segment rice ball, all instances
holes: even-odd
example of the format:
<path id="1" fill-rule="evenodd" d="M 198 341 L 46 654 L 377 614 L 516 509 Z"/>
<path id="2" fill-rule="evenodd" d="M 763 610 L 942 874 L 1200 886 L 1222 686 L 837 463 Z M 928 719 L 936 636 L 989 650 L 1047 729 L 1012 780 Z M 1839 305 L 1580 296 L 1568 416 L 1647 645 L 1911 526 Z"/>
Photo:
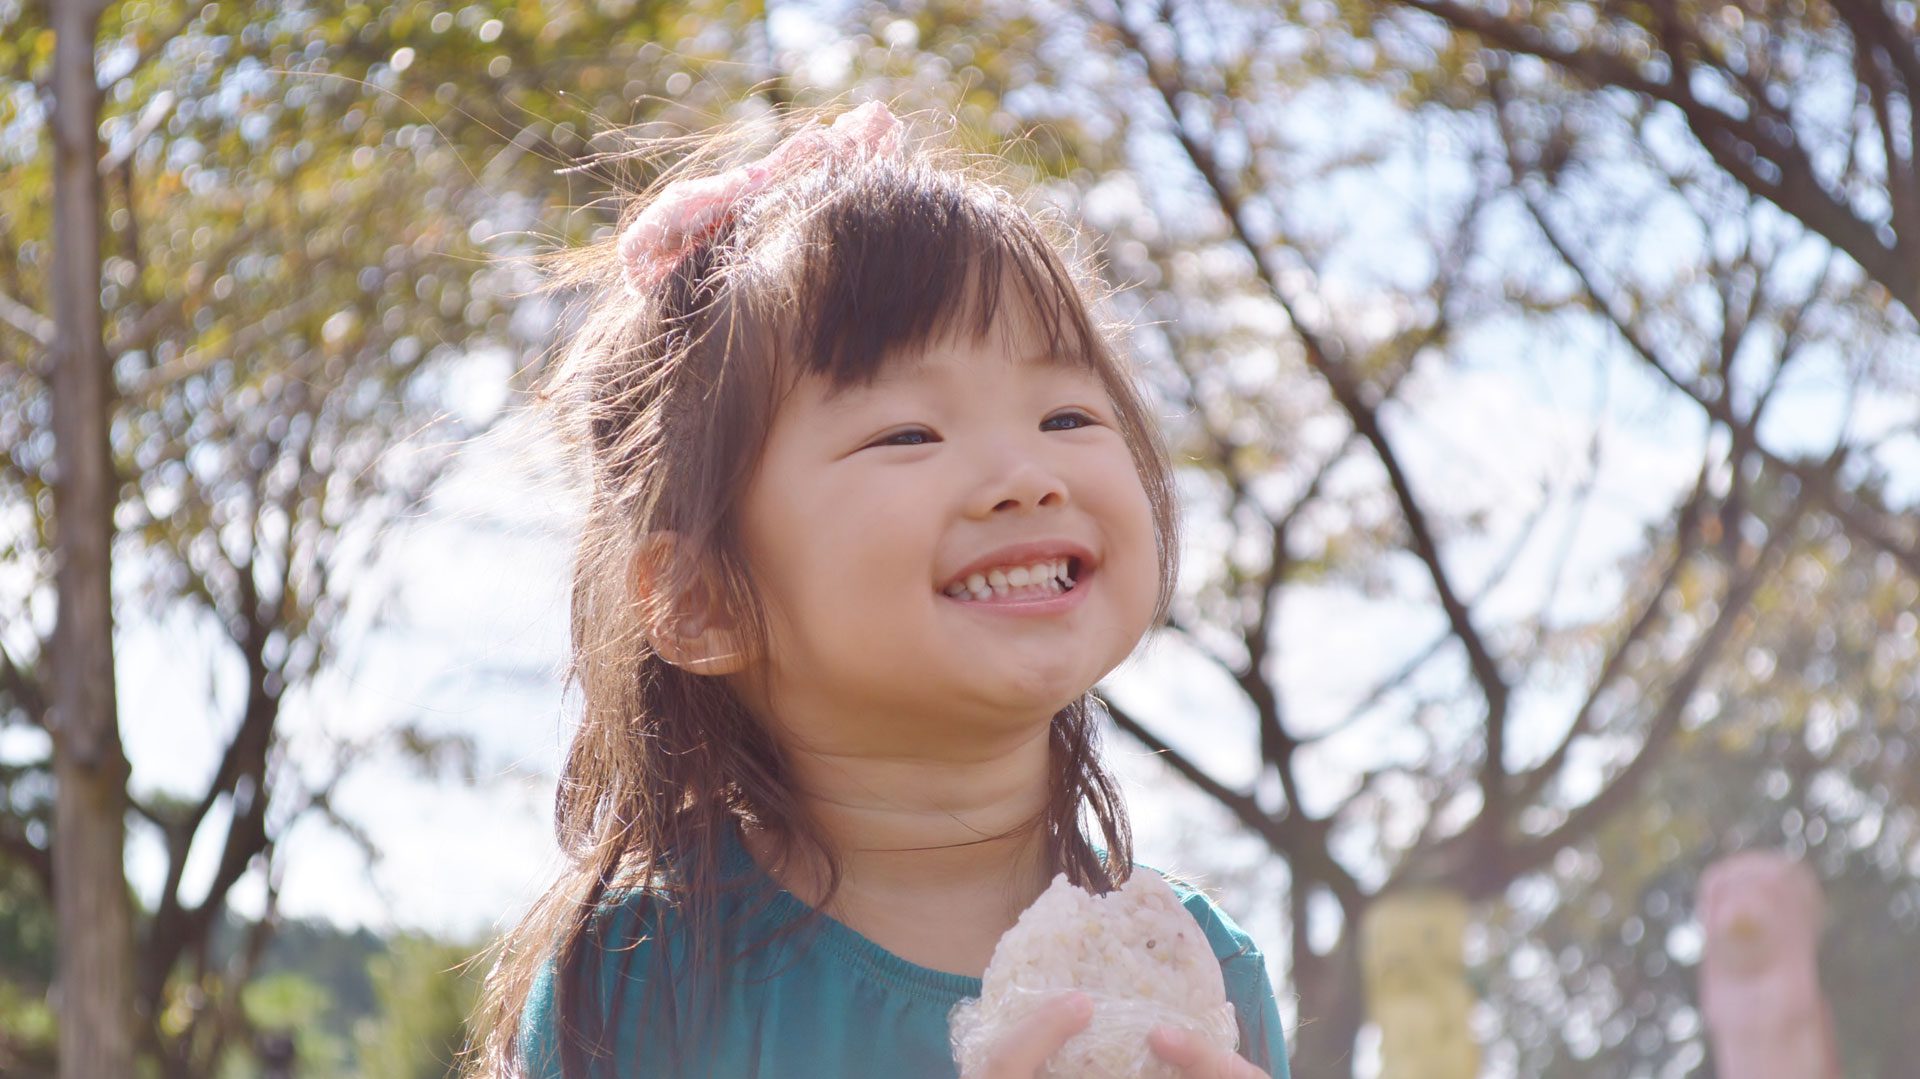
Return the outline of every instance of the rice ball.
<path id="1" fill-rule="evenodd" d="M 1157 1024 L 1184 1028 L 1205 1044 L 1230 1052 L 1237 1047 L 1234 1007 L 1227 1001 L 1221 967 L 1201 927 L 1159 873 L 1143 869 L 1106 896 L 1091 895 L 1060 874 L 1000 939 L 984 975 L 981 998 L 958 1003 L 949 1017 L 953 1048 L 963 1076 L 975 1070 L 1007 1031 L 1052 996 L 1067 990 L 1082 990 L 1095 1002 L 1092 1021 L 1049 1059 L 1039 1075 L 1045 1079 L 1178 1079 L 1176 1071 L 1152 1054 L 1146 1036 Z"/>

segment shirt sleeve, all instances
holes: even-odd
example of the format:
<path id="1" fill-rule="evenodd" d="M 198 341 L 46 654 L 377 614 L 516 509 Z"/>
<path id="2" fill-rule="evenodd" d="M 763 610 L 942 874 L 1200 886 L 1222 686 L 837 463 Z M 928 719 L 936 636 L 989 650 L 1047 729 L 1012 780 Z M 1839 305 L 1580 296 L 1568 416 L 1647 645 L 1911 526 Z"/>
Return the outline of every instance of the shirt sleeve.
<path id="1" fill-rule="evenodd" d="M 583 1021 L 579 1008 L 595 1009 L 594 1019 L 603 1029 L 615 1020 L 611 1012 L 615 1006 L 631 1009 L 642 984 L 649 943 L 638 931 L 639 920 L 630 897 L 615 897 L 596 917 L 594 929 L 585 945 L 589 961 L 582 974 L 581 1000 L 568 1002 L 568 1018 L 559 1012 L 559 966 L 556 954 L 548 953 L 523 1002 L 516 1044 L 525 1079 L 581 1079 L 564 1073 L 562 1062 L 562 1018 L 569 1019 L 577 1026 Z M 615 1036 L 629 1041 L 636 1031 L 616 1030 Z M 604 1070 L 596 1066 L 591 1072 L 597 1076 Z M 622 1041 L 615 1049 L 631 1048 Z"/>
<path id="2" fill-rule="evenodd" d="M 1286 1045 L 1277 1003 L 1263 955 L 1256 949 L 1250 949 L 1223 965 L 1230 999 L 1234 1002 L 1241 1037 L 1240 1054 L 1264 1070 L 1274 1079 L 1289 1079 L 1289 1070 Z"/>
<path id="3" fill-rule="evenodd" d="M 1234 1007 L 1240 1036 L 1239 1054 L 1275 1079 L 1289 1079 L 1289 1068 L 1283 1028 L 1265 958 L 1250 936 L 1204 894 L 1176 881 L 1176 892 L 1184 892 L 1183 903 L 1203 929 L 1221 963 L 1227 996 Z"/>
<path id="4" fill-rule="evenodd" d="M 526 1079 L 561 1079 L 562 1073 L 554 1012 L 555 964 L 550 957 L 536 976 L 522 1009 L 517 1039 L 518 1052 Z"/>

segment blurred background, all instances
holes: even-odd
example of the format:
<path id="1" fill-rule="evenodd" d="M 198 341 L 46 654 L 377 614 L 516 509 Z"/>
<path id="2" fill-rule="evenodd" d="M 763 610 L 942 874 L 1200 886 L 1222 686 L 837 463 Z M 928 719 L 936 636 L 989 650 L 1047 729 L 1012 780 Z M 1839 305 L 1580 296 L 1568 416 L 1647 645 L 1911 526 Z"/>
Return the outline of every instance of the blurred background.
<path id="1" fill-rule="evenodd" d="M 1699 878 L 1734 851 L 1777 851 L 1818 878 L 1818 972 L 1847 1078 L 1920 1075 L 1920 348 L 1920 61 L 1914 5 L 1883 0 L 1329 0 L 604 2 L 0 2 L 0 1075 L 445 1076 L 479 972 L 458 966 L 522 911 L 555 865 L 547 814 L 571 715 L 560 690 L 574 477 L 521 394 L 566 323 L 566 295 L 540 294 L 526 256 L 608 235 L 616 185 L 645 183 L 655 165 L 621 157 L 629 135 L 682 133 L 796 104 L 889 100 L 953 142 L 988 155 L 1078 235 L 1174 442 L 1187 514 L 1182 588 L 1171 619 L 1102 689 L 1145 863 L 1199 877 L 1266 950 L 1299 1077 L 1408 1076 L 1411 1043 L 1445 1076 L 1714 1076 Z"/>

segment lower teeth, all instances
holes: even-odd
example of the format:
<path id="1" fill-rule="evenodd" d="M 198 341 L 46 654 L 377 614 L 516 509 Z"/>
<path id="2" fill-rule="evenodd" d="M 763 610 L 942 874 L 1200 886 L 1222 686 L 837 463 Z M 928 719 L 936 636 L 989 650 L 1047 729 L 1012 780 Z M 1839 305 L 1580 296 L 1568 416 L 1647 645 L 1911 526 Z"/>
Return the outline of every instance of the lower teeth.
<path id="1" fill-rule="evenodd" d="M 964 601 L 987 602 L 999 599 L 1060 595 L 1074 587 L 1073 583 L 1055 580 L 1046 584 L 1020 586 L 1001 592 L 990 591 L 985 594 L 963 592 L 953 597 Z"/>
<path id="2" fill-rule="evenodd" d="M 966 590 L 945 593 L 951 598 L 969 602 L 985 602 L 1012 597 L 1024 598 L 1036 595 L 1058 595 L 1074 589 L 1077 585 L 1076 580 L 1055 578 L 1037 585 L 1032 584 L 1009 588 L 1003 593 L 990 590 L 982 594 L 976 594 Z"/>

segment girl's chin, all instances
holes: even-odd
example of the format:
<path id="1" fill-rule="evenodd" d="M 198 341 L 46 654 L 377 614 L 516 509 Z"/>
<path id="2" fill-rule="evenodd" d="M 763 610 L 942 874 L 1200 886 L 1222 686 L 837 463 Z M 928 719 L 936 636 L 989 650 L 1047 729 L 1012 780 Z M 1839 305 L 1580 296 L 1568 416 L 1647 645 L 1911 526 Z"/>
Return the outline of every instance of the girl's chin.
<path id="1" fill-rule="evenodd" d="M 1010 716 L 1034 716 L 1049 717 L 1083 697 L 1099 680 L 1084 664 L 1066 669 L 1021 672 L 1018 676 L 1008 673 L 997 679 L 970 678 L 963 683 L 970 696 L 986 701 L 998 711 Z"/>

